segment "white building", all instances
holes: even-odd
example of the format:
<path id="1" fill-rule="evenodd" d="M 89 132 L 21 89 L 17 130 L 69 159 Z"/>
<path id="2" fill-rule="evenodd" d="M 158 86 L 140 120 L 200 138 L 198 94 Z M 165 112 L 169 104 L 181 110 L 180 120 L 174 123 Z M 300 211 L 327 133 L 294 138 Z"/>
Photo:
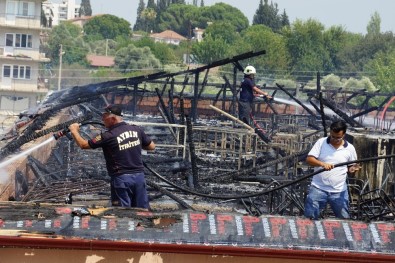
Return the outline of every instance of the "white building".
<path id="1" fill-rule="evenodd" d="M 43 1 L 43 7 L 44 13 L 48 21 L 52 20 L 51 21 L 51 26 L 59 25 L 60 22 L 68 20 L 73 19 L 79 16 L 79 13 L 80 5 L 75 3 L 75 0 L 64 0 L 59 3 L 56 3 L 59 1 Z"/>
<path id="2" fill-rule="evenodd" d="M 184 41 L 188 39 L 175 32 L 171 30 L 166 30 L 160 33 L 156 33 L 150 34 L 150 36 L 155 42 L 159 42 L 176 45 L 179 45 L 181 41 Z"/>
<path id="3" fill-rule="evenodd" d="M 10 0 L 0 0 L 0 95 L 0 126 L 4 126 L 4 123 L 13 122 L 14 118 L 22 111 L 35 106 L 40 99 L 47 94 L 48 90 L 40 76 L 40 63 L 51 61 L 44 54 L 40 52 L 40 34 L 48 29 L 41 26 L 41 4 L 42 0 L 28 0 L 24 1 Z"/>

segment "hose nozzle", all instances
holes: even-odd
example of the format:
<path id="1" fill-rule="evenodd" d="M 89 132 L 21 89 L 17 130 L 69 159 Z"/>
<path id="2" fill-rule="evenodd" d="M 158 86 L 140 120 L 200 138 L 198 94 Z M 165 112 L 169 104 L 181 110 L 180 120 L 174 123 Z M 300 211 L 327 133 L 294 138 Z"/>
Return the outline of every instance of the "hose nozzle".
<path id="1" fill-rule="evenodd" d="M 70 140 L 74 139 L 73 138 L 71 134 L 69 129 L 67 128 L 66 128 L 62 131 L 60 131 L 54 134 L 53 135 L 55 139 L 56 140 L 57 140 L 62 137 L 65 136 Z"/>

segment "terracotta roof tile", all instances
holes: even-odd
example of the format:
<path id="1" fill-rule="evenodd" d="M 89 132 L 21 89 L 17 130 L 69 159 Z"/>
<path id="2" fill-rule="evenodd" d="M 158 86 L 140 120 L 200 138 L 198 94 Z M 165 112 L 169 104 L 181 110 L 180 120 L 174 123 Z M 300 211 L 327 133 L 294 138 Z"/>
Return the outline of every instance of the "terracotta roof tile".
<path id="1" fill-rule="evenodd" d="M 114 57 L 110 56 L 89 55 L 88 55 L 86 57 L 91 66 L 100 67 L 111 67 L 115 65 Z"/>
<path id="2" fill-rule="evenodd" d="M 154 33 L 149 36 L 156 38 L 169 39 L 171 39 L 186 40 L 186 38 L 179 34 L 171 30 L 166 30 L 160 33 Z"/>

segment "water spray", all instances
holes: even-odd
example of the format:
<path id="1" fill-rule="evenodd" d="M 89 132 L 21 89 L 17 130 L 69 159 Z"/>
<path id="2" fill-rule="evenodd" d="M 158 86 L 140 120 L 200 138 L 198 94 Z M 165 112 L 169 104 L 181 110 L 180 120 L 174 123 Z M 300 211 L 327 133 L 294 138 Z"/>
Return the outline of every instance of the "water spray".
<path id="1" fill-rule="evenodd" d="M 0 164 L 0 168 L 2 168 L 13 162 L 21 157 L 29 154 L 37 149 L 38 149 L 54 140 L 54 139 L 55 138 L 51 137 L 46 140 L 35 146 L 20 153 L 5 161 L 1 163 Z"/>

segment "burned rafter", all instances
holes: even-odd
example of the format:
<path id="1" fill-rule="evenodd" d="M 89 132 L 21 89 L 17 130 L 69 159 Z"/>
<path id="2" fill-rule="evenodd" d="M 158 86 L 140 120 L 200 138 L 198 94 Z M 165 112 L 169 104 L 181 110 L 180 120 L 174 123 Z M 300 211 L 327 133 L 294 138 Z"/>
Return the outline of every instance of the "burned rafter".
<path id="1" fill-rule="evenodd" d="M 362 125 L 353 119 L 351 118 L 345 113 L 336 107 L 333 102 L 330 101 L 324 98 L 321 99 L 323 100 L 321 100 L 324 105 L 329 108 L 338 115 L 345 121 L 353 127 L 362 127 Z"/>
<path id="2" fill-rule="evenodd" d="M 60 179 L 60 178 L 57 174 L 52 171 L 51 171 L 43 164 L 37 159 L 31 156 L 28 156 L 27 158 L 29 166 L 31 164 L 35 164 L 38 169 L 43 172 L 48 176 L 53 179 L 56 180 Z"/>
<path id="3" fill-rule="evenodd" d="M 18 201 L 20 201 L 24 195 L 28 192 L 28 182 L 25 176 L 21 171 L 17 170 L 15 174 L 15 199 Z"/>
<path id="4" fill-rule="evenodd" d="M 307 107 L 298 99 L 294 96 L 288 91 L 284 88 L 284 85 L 279 85 L 281 84 L 276 83 L 276 86 L 280 89 L 285 93 L 292 99 L 297 103 L 311 115 L 314 116 L 316 116 L 317 115 L 313 112 Z"/>
<path id="5" fill-rule="evenodd" d="M 237 94 L 237 91 L 233 90 L 232 86 L 229 81 L 227 77 L 225 76 L 223 76 L 223 78 L 225 82 L 225 84 L 221 90 L 223 93 L 222 110 L 225 111 L 225 104 L 226 92 L 226 91 L 229 86 L 229 89 L 232 93 L 232 95 L 235 95 L 236 92 Z M 232 108 L 232 114 L 235 115 L 236 113 L 234 106 L 233 108 L 232 106 L 236 104 L 233 104 L 238 102 L 237 96 L 235 101 L 232 100 L 231 110 Z M 233 97 L 235 96 L 231 96 Z"/>
<path id="6" fill-rule="evenodd" d="M 372 107 L 371 107 L 363 111 L 361 111 L 349 117 L 352 118 L 353 118 L 353 119 L 367 114 L 373 111 L 379 110 L 378 109 L 378 107 L 376 106 Z"/>
<path id="7" fill-rule="evenodd" d="M 0 160 L 4 158 L 15 151 L 16 150 L 23 145 L 28 142 L 41 137 L 48 134 L 54 133 L 58 131 L 66 128 L 72 123 L 76 122 L 80 123 L 84 121 L 88 120 L 93 117 L 89 114 L 72 120 L 49 128 L 41 131 L 30 134 L 25 134 L 12 141 L 3 147 L 0 151 Z"/>

